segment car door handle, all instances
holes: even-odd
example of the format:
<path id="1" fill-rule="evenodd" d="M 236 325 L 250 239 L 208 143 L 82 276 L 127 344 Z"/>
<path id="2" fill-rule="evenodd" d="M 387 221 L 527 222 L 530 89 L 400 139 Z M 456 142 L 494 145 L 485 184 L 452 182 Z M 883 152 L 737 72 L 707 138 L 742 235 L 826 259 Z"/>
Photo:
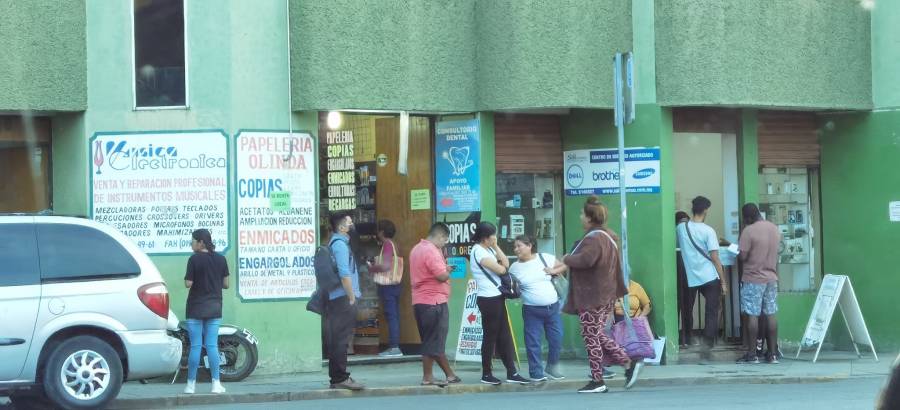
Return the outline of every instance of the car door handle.
<path id="1" fill-rule="evenodd" d="M 25 339 L 11 338 L 0 338 L 0 346 L 11 346 L 20 345 L 25 343 Z"/>

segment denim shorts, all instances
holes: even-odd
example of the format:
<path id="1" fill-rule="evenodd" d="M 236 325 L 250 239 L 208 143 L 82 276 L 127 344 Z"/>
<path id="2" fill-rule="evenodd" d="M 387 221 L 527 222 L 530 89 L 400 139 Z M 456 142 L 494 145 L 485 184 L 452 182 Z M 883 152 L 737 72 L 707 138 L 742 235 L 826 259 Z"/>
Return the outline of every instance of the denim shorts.
<path id="1" fill-rule="evenodd" d="M 760 314 L 771 315 L 775 314 L 778 310 L 776 300 L 778 285 L 777 280 L 762 284 L 758 284 L 746 282 L 741 283 L 740 297 L 741 309 L 742 313 L 752 316 L 759 316 Z"/>

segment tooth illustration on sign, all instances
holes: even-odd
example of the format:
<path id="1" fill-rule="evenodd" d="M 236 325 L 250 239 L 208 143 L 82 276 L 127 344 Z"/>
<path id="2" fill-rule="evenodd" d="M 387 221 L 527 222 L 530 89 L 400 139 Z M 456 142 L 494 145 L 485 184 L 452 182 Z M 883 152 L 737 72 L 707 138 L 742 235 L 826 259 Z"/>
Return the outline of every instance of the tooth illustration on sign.
<path id="1" fill-rule="evenodd" d="M 474 165 L 474 161 L 469 159 L 470 151 L 468 145 L 463 147 L 452 147 L 442 153 L 442 157 L 450 162 L 450 163 L 453 168 L 453 175 L 458 176 L 463 175 L 468 168 Z"/>

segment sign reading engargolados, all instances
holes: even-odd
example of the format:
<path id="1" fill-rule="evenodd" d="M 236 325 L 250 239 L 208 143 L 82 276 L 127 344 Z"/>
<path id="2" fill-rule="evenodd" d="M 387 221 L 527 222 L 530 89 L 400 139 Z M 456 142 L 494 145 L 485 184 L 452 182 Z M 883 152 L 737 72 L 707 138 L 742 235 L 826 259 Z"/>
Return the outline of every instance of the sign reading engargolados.
<path id="1" fill-rule="evenodd" d="M 241 131 L 236 138 L 238 262 L 238 294 L 243 299 L 277 299 L 309 297 L 316 287 L 313 263 L 316 246 L 316 196 L 315 147 L 312 136 L 304 133 Z"/>
<path id="2" fill-rule="evenodd" d="M 190 253 L 191 234 L 195 229 L 204 228 L 209 229 L 218 251 L 228 248 L 228 138 L 222 131 L 161 131 L 142 133 L 97 133 L 90 139 L 91 169 L 90 175 L 91 215 L 92 219 L 114 226 L 133 240 L 144 251 L 150 254 Z"/>
<path id="3" fill-rule="evenodd" d="M 619 194 L 619 182 L 618 153 L 616 149 L 600 149 L 598 150 L 577 150 L 564 152 L 565 188 L 566 195 Z M 625 149 L 626 189 L 628 193 L 660 193 L 660 147 L 637 147 Z"/>

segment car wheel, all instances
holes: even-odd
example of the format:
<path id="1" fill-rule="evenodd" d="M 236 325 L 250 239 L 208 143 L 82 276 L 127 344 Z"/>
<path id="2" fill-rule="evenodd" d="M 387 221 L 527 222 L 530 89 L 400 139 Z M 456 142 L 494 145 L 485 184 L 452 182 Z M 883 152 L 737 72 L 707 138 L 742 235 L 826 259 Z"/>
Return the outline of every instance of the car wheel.
<path id="1" fill-rule="evenodd" d="M 123 372 L 120 357 L 110 345 L 96 337 L 88 336 L 78 336 L 61 342 L 51 353 L 43 371 L 43 385 L 45 393 L 52 402 L 65 409 L 87 409 L 102 408 L 109 404 L 118 394 L 123 380 Z"/>

